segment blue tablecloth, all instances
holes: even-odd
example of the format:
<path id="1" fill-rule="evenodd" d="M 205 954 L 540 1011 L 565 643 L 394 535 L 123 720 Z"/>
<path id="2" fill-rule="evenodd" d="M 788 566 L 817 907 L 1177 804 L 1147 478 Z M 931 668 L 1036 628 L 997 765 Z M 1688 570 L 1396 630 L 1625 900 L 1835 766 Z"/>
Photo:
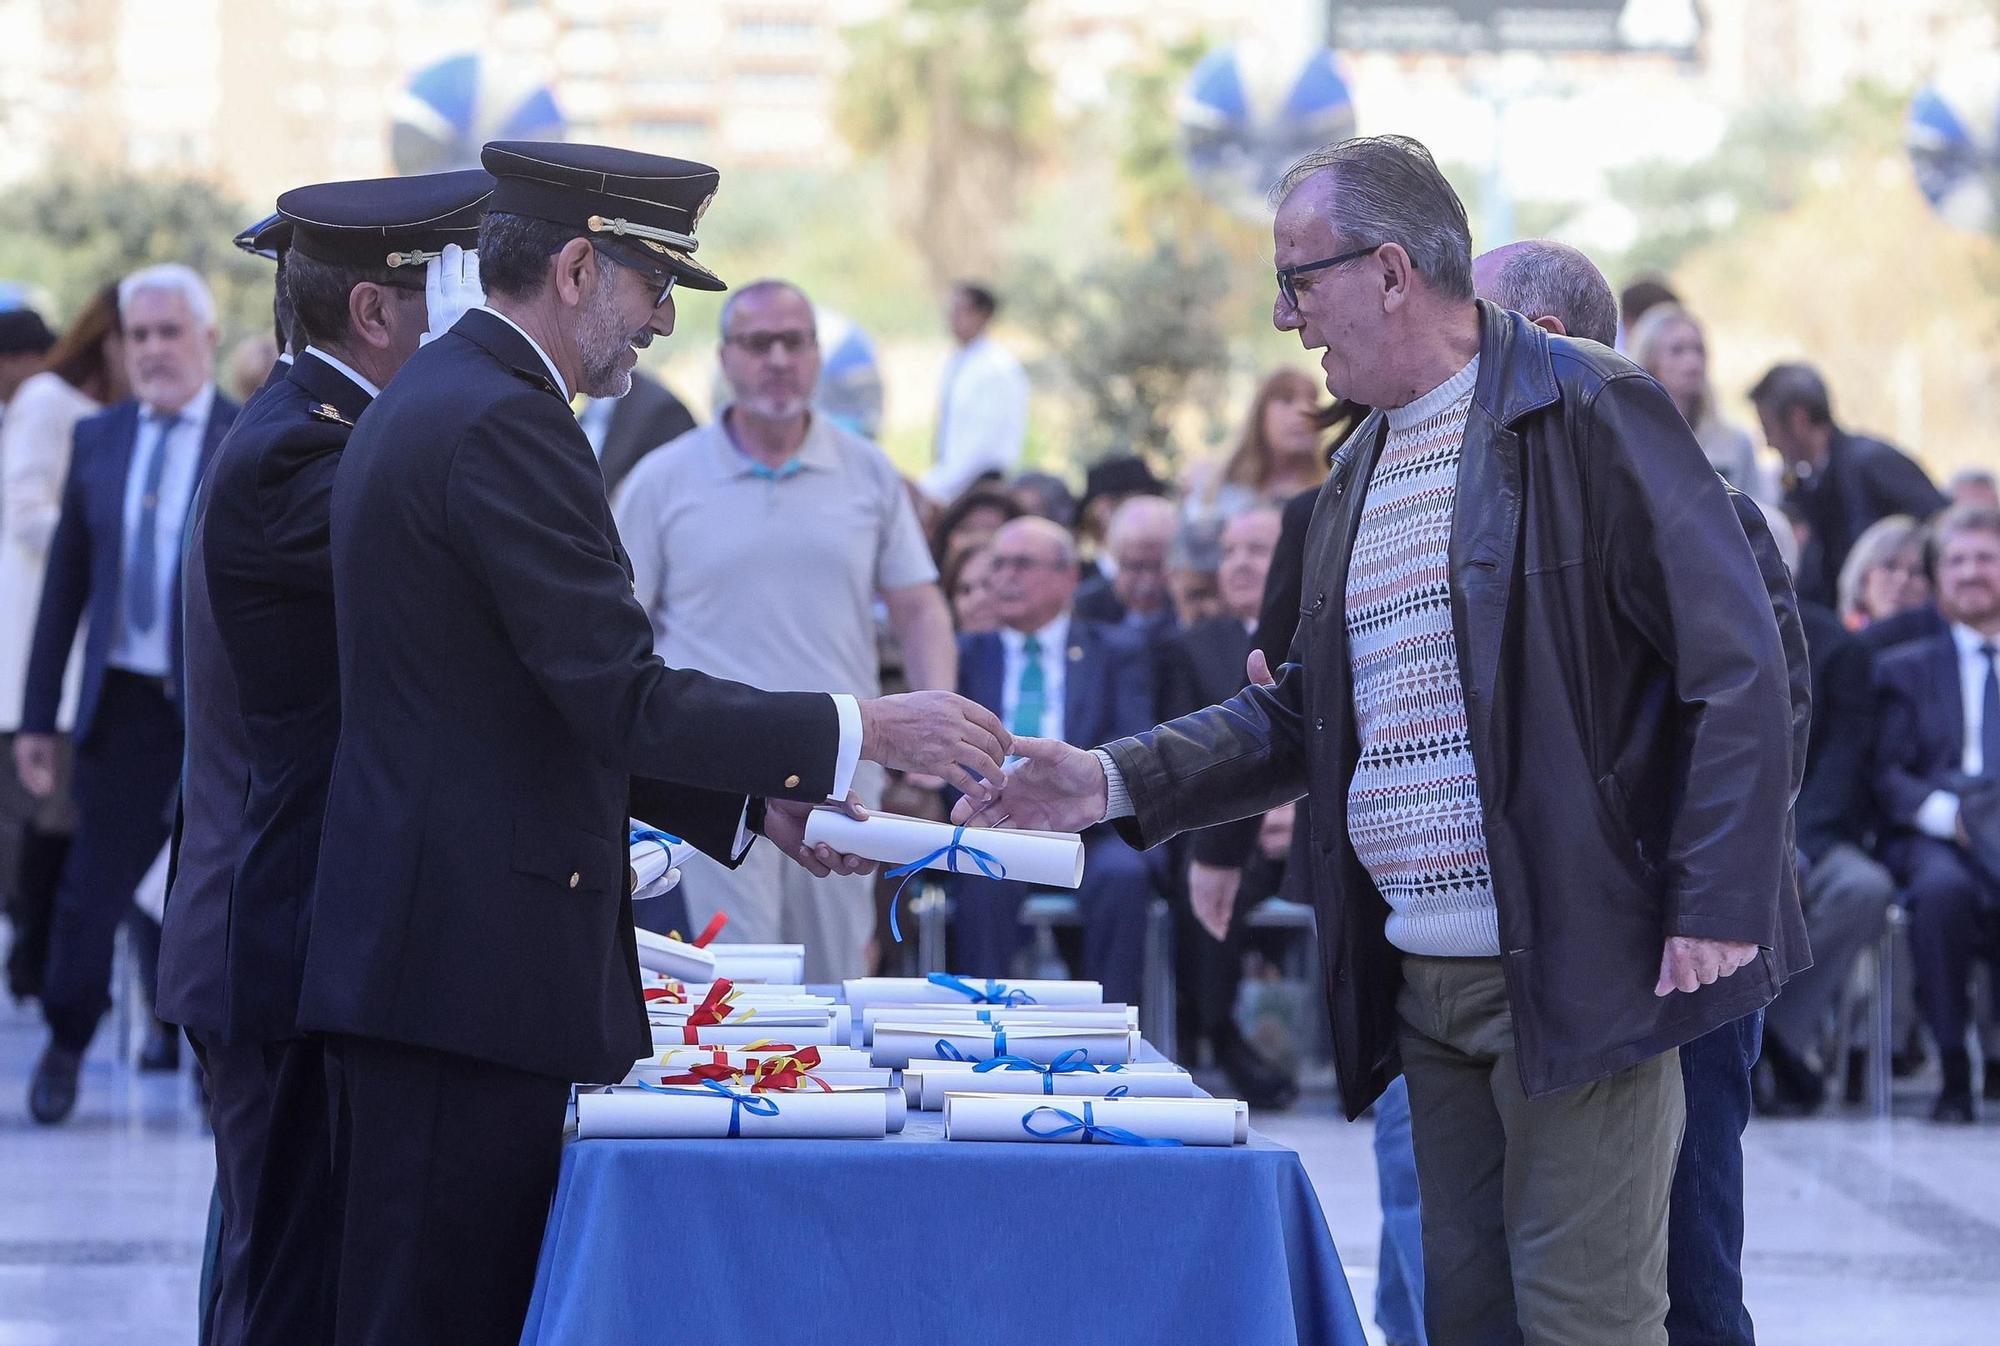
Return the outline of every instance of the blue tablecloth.
<path id="1" fill-rule="evenodd" d="M 945 1142 L 941 1114 L 911 1111 L 905 1132 L 879 1141 L 573 1141 L 567 1148 L 522 1341 L 529 1346 L 599 1346 L 653 1341 L 681 1346 L 1016 1346 L 1225 1343 L 1229 1346 L 1362 1346 L 1364 1335 L 1314 1191 L 1296 1153 L 1260 1137 L 1230 1149 Z"/>

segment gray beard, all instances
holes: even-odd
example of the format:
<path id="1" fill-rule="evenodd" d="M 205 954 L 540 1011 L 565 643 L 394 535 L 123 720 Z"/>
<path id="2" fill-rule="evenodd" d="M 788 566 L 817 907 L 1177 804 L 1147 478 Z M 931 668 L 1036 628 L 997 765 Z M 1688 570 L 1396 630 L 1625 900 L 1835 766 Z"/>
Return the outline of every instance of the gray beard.
<path id="1" fill-rule="evenodd" d="M 619 368 L 619 362 L 630 344 L 629 333 L 621 328 L 607 291 L 600 291 L 590 307 L 580 316 L 576 339 L 582 366 L 580 391 L 593 398 L 618 398 L 629 392 L 632 372 Z"/>

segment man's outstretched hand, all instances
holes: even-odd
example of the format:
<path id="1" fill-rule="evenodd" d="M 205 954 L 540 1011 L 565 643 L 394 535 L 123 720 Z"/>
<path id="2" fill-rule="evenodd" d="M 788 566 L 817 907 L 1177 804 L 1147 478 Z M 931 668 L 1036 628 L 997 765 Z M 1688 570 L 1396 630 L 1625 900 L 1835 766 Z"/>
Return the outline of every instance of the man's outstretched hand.
<path id="1" fill-rule="evenodd" d="M 1013 738 L 992 711 L 955 694 L 943 691 L 919 691 L 859 702 L 863 734 L 860 756 L 894 770 L 937 776 L 969 797 L 986 798 L 1002 776 L 1002 764 Z"/>
<path id="2" fill-rule="evenodd" d="M 1666 939 L 1660 974 L 1655 990 L 1656 996 L 1664 997 L 1678 991 L 1691 993 L 1706 985 L 1728 976 L 1755 960 L 1759 948 L 1755 944 L 1674 936 Z"/>
<path id="3" fill-rule="evenodd" d="M 984 827 L 1005 826 L 1018 829 L 1077 832 L 1102 820 L 1107 808 L 1107 783 L 1103 767 L 1094 753 L 1056 740 L 1020 736 L 1013 741 L 1013 751 L 1019 759 L 1006 766 L 997 795 L 986 801 L 967 794 L 953 808 L 952 822 Z"/>

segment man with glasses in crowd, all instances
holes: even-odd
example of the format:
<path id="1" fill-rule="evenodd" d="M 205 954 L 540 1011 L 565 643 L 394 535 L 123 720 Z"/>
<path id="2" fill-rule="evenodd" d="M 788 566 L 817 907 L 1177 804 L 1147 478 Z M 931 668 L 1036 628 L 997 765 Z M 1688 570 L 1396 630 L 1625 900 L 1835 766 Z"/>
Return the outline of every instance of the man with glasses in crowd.
<path id="1" fill-rule="evenodd" d="M 949 690 L 956 682 L 956 650 L 949 612 L 907 488 L 883 451 L 812 407 L 821 364 L 813 306 L 798 286 L 764 279 L 734 292 L 722 309 L 719 357 L 731 400 L 714 420 L 641 459 L 617 494 L 613 512 L 632 561 L 637 597 L 652 619 L 657 651 L 666 663 L 779 690 L 835 692 L 870 698 L 881 691 L 873 601 L 882 598 L 911 689 Z M 814 875 L 760 847 L 734 869 L 702 857 L 684 864 L 680 893 L 696 926 L 717 909 L 729 917 L 721 941 L 804 943 L 809 983 L 864 976 L 875 925 L 872 878 L 865 875 Z M 861 766 L 854 787 L 868 806 L 879 802 L 884 776 L 874 764 Z"/>

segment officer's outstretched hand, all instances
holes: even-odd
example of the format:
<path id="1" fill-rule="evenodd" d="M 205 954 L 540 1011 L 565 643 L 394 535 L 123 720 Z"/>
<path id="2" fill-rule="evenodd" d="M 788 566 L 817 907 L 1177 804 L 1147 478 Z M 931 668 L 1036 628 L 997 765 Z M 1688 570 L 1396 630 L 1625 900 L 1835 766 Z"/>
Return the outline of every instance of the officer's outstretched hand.
<path id="1" fill-rule="evenodd" d="M 860 702 L 863 736 L 860 756 L 892 769 L 936 776 L 967 796 L 985 800 L 995 792 L 1013 739 L 995 714 L 974 702 L 946 691 L 918 691 Z"/>
<path id="2" fill-rule="evenodd" d="M 464 249 L 457 244 L 445 244 L 441 254 L 426 263 L 426 292 L 428 327 L 419 344 L 424 344 L 450 330 L 467 311 L 485 302 L 479 275 L 478 254 L 476 250 Z"/>
<path id="3" fill-rule="evenodd" d="M 875 862 L 840 852 L 823 842 L 813 847 L 805 842 L 807 820 L 815 806 L 809 803 L 772 798 L 766 800 L 762 834 L 789 857 L 818 878 L 834 874 L 853 875 L 873 872 L 877 867 Z M 844 806 L 849 815 L 864 821 L 869 814 L 851 790 Z"/>

